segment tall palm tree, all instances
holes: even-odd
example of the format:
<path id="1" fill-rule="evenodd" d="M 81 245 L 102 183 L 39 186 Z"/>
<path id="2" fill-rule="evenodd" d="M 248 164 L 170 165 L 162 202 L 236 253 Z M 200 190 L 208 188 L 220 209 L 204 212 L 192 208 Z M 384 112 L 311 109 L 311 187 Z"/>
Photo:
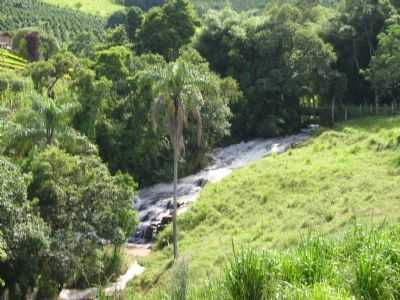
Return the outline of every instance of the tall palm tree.
<path id="1" fill-rule="evenodd" d="M 202 137 L 202 123 L 201 108 L 206 101 L 219 96 L 219 86 L 214 74 L 181 59 L 174 62 L 156 66 L 142 72 L 139 81 L 146 86 L 150 85 L 154 100 L 152 112 L 154 125 L 157 126 L 159 116 L 164 113 L 166 117 L 170 140 L 173 147 L 174 174 L 173 181 L 173 239 L 174 259 L 178 258 L 177 223 L 177 194 L 178 172 L 178 161 L 185 146 L 184 139 L 184 130 L 187 124 L 187 117 L 191 113 L 197 125 L 197 141 L 200 145 Z"/>

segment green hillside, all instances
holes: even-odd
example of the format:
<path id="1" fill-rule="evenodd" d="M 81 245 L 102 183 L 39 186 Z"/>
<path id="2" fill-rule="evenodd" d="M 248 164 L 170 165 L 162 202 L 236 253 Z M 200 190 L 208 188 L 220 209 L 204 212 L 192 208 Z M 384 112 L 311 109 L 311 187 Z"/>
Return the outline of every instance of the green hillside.
<path id="1" fill-rule="evenodd" d="M 209 0 L 194 0 L 193 2 L 200 12 L 203 12 L 210 8 L 215 9 L 220 9 L 226 6 L 230 6 L 236 10 L 240 11 L 245 10 L 260 8 L 264 7 L 269 1 L 267 0 L 221 0 L 217 1 Z"/>
<path id="2" fill-rule="evenodd" d="M 71 8 L 78 9 L 83 12 L 90 13 L 95 15 L 106 16 L 124 7 L 115 3 L 111 0 L 101 0 L 97 1 L 89 0 L 43 0 L 50 4 L 62 6 L 66 6 Z M 210 8 L 215 9 L 220 9 L 226 6 L 230 6 L 237 10 L 245 10 L 259 8 L 263 7 L 269 0 L 217 0 L 219 1 L 211 0 L 193 0 L 192 2 L 200 12 L 203 12 Z"/>
<path id="3" fill-rule="evenodd" d="M 26 60 L 13 53 L 9 51 L 4 49 L 0 49 L 0 70 L 3 69 L 20 70 L 25 68 L 27 63 Z"/>
<path id="4" fill-rule="evenodd" d="M 53 0 L 43 0 L 50 4 L 62 6 L 66 6 L 72 8 L 77 9 L 84 12 L 96 15 L 104 16 L 108 16 L 114 12 L 123 8 L 124 7 L 115 3 L 111 0 Z"/>
<path id="5" fill-rule="evenodd" d="M 181 254 L 190 257 L 191 282 L 197 283 L 217 273 L 232 253 L 232 242 L 238 247 L 249 247 L 257 249 L 286 249 L 296 245 L 301 238 L 311 233 L 320 233 L 334 236 L 355 224 L 376 224 L 381 222 L 396 223 L 400 218 L 400 188 L 398 184 L 400 177 L 400 133 L 398 129 L 400 125 L 400 117 L 391 118 L 367 118 L 345 123 L 332 130 L 322 131 L 300 148 L 292 150 L 282 155 L 269 157 L 234 172 L 231 176 L 219 183 L 207 185 L 196 204 L 179 221 Z M 171 245 L 161 248 L 167 244 L 170 230 L 161 234 L 158 243 L 159 249 L 142 262 L 147 269 L 143 278 L 138 281 L 134 291 L 141 288 L 146 290 L 154 286 L 164 286 L 167 282 L 169 268 L 171 264 Z"/>
<path id="6" fill-rule="evenodd" d="M 96 1 L 90 0 L 43 0 L 44 2 L 62 7 L 64 6 L 87 13 L 100 16 L 107 16 L 116 11 L 123 9 L 124 6 L 118 4 L 111 0 L 100 0 Z M 191 0 L 200 13 L 204 13 L 209 9 L 221 9 L 227 6 L 229 6 L 238 11 L 242 11 L 247 10 L 263 8 L 271 0 Z M 321 0 L 322 4 L 330 5 L 338 1 L 334 0 Z M 143 0 L 138 0 L 138 4 L 142 5 Z M 288 0 L 289 3 L 291 0 Z"/>
<path id="7" fill-rule="evenodd" d="M 104 32 L 105 19 L 87 14 L 73 9 L 66 9 L 46 4 L 38 0 L 2 0 L 0 3 L 0 31 L 15 31 L 22 28 L 29 27 L 42 27 L 53 32 L 56 37 L 62 42 L 71 39 L 79 33 L 86 31 L 91 32 L 97 36 L 99 36 Z"/>

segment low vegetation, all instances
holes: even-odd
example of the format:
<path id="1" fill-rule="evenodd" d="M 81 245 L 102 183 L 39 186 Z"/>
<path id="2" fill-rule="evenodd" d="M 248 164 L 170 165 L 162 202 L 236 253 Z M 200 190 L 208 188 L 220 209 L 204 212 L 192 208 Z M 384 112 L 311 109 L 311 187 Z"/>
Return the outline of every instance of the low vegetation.
<path id="1" fill-rule="evenodd" d="M 7 69 L 14 70 L 22 70 L 26 68 L 27 62 L 25 59 L 15 54 L 10 51 L 4 49 L 0 49 L 0 69 L 4 69 L 7 70 Z"/>
<path id="2" fill-rule="evenodd" d="M 158 294 L 144 298 L 154 300 L 176 300 L 239 300 L 288 299 L 303 300 L 366 299 L 371 300 L 398 299 L 400 292 L 400 285 L 398 279 L 400 275 L 400 254 L 398 249 L 400 242 L 400 226 L 382 226 L 353 226 L 344 233 L 335 238 L 328 238 L 320 236 L 306 237 L 302 238 L 297 246 L 288 250 L 261 250 L 257 248 L 234 248 L 233 253 L 217 276 L 214 275 L 197 287 L 187 276 L 190 265 L 183 259 L 174 266 L 171 283 Z M 124 299 L 142 299 L 133 295 L 126 295 Z"/>
<path id="3" fill-rule="evenodd" d="M 273 156 L 236 171 L 223 182 L 206 186 L 197 202 L 190 211 L 179 219 L 181 254 L 190 257 L 190 275 L 188 280 L 195 286 L 201 285 L 216 274 L 232 255 L 232 242 L 236 249 L 258 249 L 254 255 L 259 259 L 262 249 L 279 253 L 293 247 L 310 235 L 322 235 L 324 239 L 301 246 L 297 251 L 283 259 L 277 272 L 287 272 L 284 279 L 288 286 L 295 284 L 291 292 L 306 293 L 331 292 L 331 285 L 338 274 L 342 277 L 335 284 L 334 294 L 352 295 L 356 292 L 345 285 L 347 273 L 341 274 L 342 270 L 352 257 L 352 253 L 338 254 L 335 247 L 347 247 L 338 242 L 332 249 L 326 237 L 334 237 L 357 224 L 397 223 L 399 219 L 398 183 L 399 175 L 399 157 L 400 137 L 397 129 L 400 125 L 400 117 L 388 118 L 366 118 L 346 123 L 333 130 L 324 131 L 301 147 L 279 156 Z M 148 291 L 157 287 L 163 290 L 168 286 L 169 270 L 171 263 L 171 230 L 168 229 L 159 236 L 156 250 L 149 258 L 142 261 L 147 273 L 135 283 L 134 290 Z M 324 259 L 325 253 L 330 263 L 334 263 L 334 274 L 316 273 L 301 265 L 301 259 Z M 382 233 L 384 246 L 374 239 L 381 234 L 373 231 L 371 237 L 365 237 L 366 244 L 358 246 L 367 250 L 372 244 L 381 247 L 380 251 L 384 251 L 389 243 L 386 236 L 394 236 L 397 231 Z M 356 248 L 359 255 L 368 255 L 360 258 L 367 263 L 374 263 L 374 253 L 361 252 Z M 387 278 L 385 289 L 398 289 L 393 283 L 388 283 L 391 279 Z M 373 287 L 359 286 L 361 294 L 367 287 L 372 293 Z M 367 276 L 361 273 L 350 276 L 351 280 L 356 280 L 358 276 Z M 319 272 L 328 272 L 330 268 L 324 266 Z M 349 265 L 343 270 L 349 270 L 349 277 L 352 273 Z M 370 272 L 361 268 L 358 272 Z M 235 286 L 235 282 L 230 282 L 228 286 Z M 383 259 L 380 252 L 375 256 Z M 299 265 L 293 265 L 298 258 Z M 396 249 L 394 245 L 386 249 Z"/>

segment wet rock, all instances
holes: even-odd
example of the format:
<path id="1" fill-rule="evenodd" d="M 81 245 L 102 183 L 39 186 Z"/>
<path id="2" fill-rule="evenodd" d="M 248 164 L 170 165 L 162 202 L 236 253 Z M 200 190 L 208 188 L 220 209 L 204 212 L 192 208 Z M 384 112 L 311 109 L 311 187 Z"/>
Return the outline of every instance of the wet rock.
<path id="1" fill-rule="evenodd" d="M 155 229 L 153 224 L 149 225 L 151 226 L 146 226 L 144 230 L 142 231 L 143 233 L 142 239 L 147 242 L 149 242 L 153 240 L 155 236 L 155 232 L 154 229 Z"/>
<path id="2" fill-rule="evenodd" d="M 158 225 L 165 226 L 172 222 L 173 217 L 172 214 L 167 214 L 163 216 L 162 217 L 160 221 L 160 224 Z"/>
<path id="3" fill-rule="evenodd" d="M 174 209 L 173 208 L 173 202 L 172 201 L 168 201 L 166 207 L 168 210 Z"/>
<path id="4" fill-rule="evenodd" d="M 151 217 L 152 216 L 152 212 L 150 211 L 148 211 L 144 213 L 141 213 L 139 218 L 140 222 L 144 222 L 148 221 Z"/>
<path id="5" fill-rule="evenodd" d="M 195 182 L 194 184 L 199 187 L 204 187 L 208 182 L 208 180 L 204 178 L 202 178 L 196 181 Z"/>

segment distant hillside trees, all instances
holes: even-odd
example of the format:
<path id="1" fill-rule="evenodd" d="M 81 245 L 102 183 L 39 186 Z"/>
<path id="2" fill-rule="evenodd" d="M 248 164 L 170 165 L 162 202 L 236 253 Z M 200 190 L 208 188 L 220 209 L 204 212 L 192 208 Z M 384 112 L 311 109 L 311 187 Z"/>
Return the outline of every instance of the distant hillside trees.
<path id="1" fill-rule="evenodd" d="M 300 103 L 302 98 L 318 95 L 322 96 L 322 87 L 318 85 L 320 77 L 327 80 L 331 71 L 331 66 L 335 59 L 335 54 L 331 46 L 325 42 L 307 26 L 308 19 L 302 10 L 294 6 L 286 4 L 272 7 L 265 16 L 249 18 L 245 15 L 241 15 L 229 9 L 218 12 L 210 12 L 206 17 L 205 26 L 196 38 L 195 47 L 209 62 L 212 69 L 224 76 L 231 76 L 237 80 L 244 94 L 244 99 L 232 106 L 234 117 L 232 127 L 233 135 L 240 139 L 259 136 L 268 137 L 298 130 L 301 126 L 301 120 Z"/>
<path id="2" fill-rule="evenodd" d="M 117 3 L 124 5 L 128 7 L 136 6 L 146 11 L 156 6 L 161 6 L 167 1 L 163 0 L 116 0 Z"/>
<path id="3" fill-rule="evenodd" d="M 72 38 L 84 31 L 93 33 L 98 39 L 102 36 L 105 23 L 104 19 L 96 16 L 86 14 L 74 9 L 63 8 L 47 4 L 39 0 L 2 0 L 0 3 L 0 31 L 12 31 L 28 27 L 36 27 L 45 28 L 47 33 L 51 31 L 57 40 L 62 44 L 66 43 Z"/>
<path id="4" fill-rule="evenodd" d="M 140 53 L 145 53 L 150 52 L 159 54 L 168 60 L 173 60 L 177 58 L 179 50 L 184 45 L 189 43 L 196 30 L 197 25 L 200 25 L 197 19 L 193 6 L 186 0 L 170 0 L 161 8 L 154 8 L 146 14 L 143 25 L 139 30 L 137 34 L 137 48 Z"/>
<path id="5" fill-rule="evenodd" d="M 39 28 L 24 28 L 17 30 L 13 39 L 13 49 L 17 52 L 22 56 L 31 61 L 37 61 L 41 59 L 47 60 L 53 55 L 57 53 L 60 48 L 58 42 L 54 36 L 51 32 L 46 32 Z"/>
<path id="6" fill-rule="evenodd" d="M 378 35 L 378 48 L 371 60 L 369 67 L 365 73 L 366 77 L 371 83 L 372 85 L 382 97 L 396 98 L 398 100 L 398 94 L 400 91 L 400 24 L 392 24 L 383 32 Z"/>

